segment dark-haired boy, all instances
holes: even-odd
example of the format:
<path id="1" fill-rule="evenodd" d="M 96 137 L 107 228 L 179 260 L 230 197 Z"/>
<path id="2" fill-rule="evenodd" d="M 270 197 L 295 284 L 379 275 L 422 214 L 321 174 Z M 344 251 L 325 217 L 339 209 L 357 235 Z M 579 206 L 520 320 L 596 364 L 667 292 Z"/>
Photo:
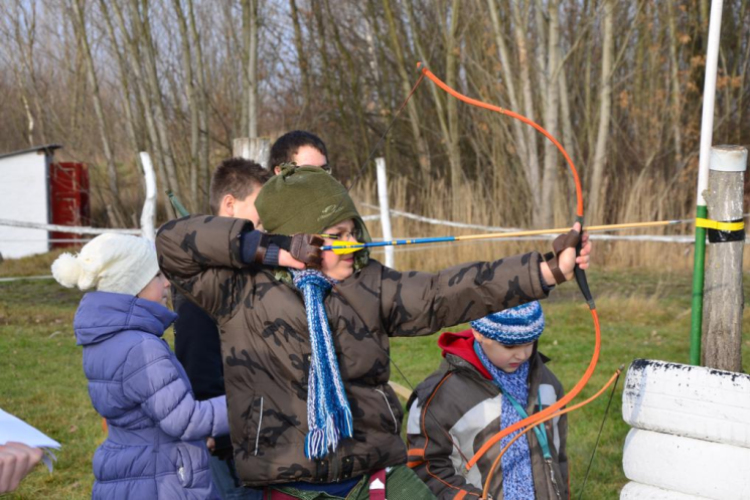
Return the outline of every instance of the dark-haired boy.
<path id="1" fill-rule="evenodd" d="M 197 400 L 205 400 L 225 394 L 222 358 L 218 328 L 210 316 L 180 293 L 173 293 L 173 305 L 178 317 L 175 323 L 175 354 L 185 370 L 192 385 Z M 212 213 L 219 216 L 240 218 L 250 220 L 257 228 L 259 221 L 255 200 L 262 187 L 272 176 L 271 172 L 252 161 L 240 158 L 232 158 L 222 162 L 213 173 L 209 193 L 209 202 Z M 210 462 L 213 480 L 224 499 L 262 499 L 262 492 L 241 486 L 235 470 L 232 447 L 229 435 L 216 439 Z"/>
<path id="2" fill-rule="evenodd" d="M 274 173 L 278 176 L 282 164 L 292 162 L 296 163 L 299 166 L 307 166 L 320 167 L 330 173 L 331 170 L 328 164 L 328 156 L 325 143 L 317 136 L 309 132 L 300 130 L 296 130 L 287 133 L 278 138 L 271 147 L 269 164 L 273 167 Z"/>

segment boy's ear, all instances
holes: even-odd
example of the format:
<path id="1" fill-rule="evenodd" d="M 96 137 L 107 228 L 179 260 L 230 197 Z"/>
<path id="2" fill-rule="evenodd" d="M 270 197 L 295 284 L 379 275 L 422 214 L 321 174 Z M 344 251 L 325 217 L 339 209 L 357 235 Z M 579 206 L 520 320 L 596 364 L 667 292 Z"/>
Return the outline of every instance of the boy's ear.
<path id="1" fill-rule="evenodd" d="M 219 207 L 219 214 L 224 216 L 233 217 L 234 215 L 234 206 L 237 199 L 231 194 L 226 194 L 221 200 Z"/>
<path id="2" fill-rule="evenodd" d="M 476 341 L 480 343 L 482 343 L 484 339 L 484 336 L 483 336 L 475 330 L 473 329 L 472 328 L 472 332 Z"/>

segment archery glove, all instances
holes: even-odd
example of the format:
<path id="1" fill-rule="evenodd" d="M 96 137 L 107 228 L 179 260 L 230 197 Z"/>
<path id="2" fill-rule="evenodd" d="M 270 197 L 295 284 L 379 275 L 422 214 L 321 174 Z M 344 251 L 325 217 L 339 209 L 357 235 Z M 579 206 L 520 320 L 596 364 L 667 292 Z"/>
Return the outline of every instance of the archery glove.
<path id="1" fill-rule="evenodd" d="M 322 264 L 322 253 L 321 248 L 324 244 L 323 239 L 317 235 L 305 234 L 296 234 L 291 237 L 289 252 L 293 258 L 303 263 L 308 267 L 315 268 L 320 268 Z"/>
<path id="2" fill-rule="evenodd" d="M 567 233 L 559 236 L 553 241 L 553 252 L 550 252 L 544 255 L 544 259 L 548 264 L 557 285 L 558 285 L 568 280 L 567 279 L 559 266 L 559 257 L 562 252 L 569 248 L 576 248 L 580 241 L 582 233 L 572 230 Z"/>
<path id="3" fill-rule="evenodd" d="M 296 234 L 292 236 L 269 234 L 255 231 L 244 234 L 242 246 L 243 261 L 248 264 L 255 263 L 277 268 L 279 264 L 279 250 L 287 250 L 293 258 L 303 263 L 308 267 L 320 267 L 322 260 L 320 247 L 324 244 L 323 239 L 315 235 L 303 234 Z"/>

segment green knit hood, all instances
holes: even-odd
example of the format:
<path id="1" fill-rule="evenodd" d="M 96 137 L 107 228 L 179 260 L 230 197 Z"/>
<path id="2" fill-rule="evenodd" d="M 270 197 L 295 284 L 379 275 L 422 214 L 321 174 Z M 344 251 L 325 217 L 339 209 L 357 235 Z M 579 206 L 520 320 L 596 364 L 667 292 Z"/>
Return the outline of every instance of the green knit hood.
<path id="1" fill-rule="evenodd" d="M 299 233 L 318 234 L 328 228 L 348 219 L 353 219 L 357 233 L 357 241 L 364 242 L 371 242 L 369 233 L 345 187 L 328 173 L 319 168 L 293 165 L 284 165 L 280 174 L 275 176 L 264 185 L 256 200 L 255 205 L 264 228 L 268 233 L 288 235 Z M 367 263 L 369 251 L 363 250 L 355 254 L 355 269 L 359 269 Z"/>

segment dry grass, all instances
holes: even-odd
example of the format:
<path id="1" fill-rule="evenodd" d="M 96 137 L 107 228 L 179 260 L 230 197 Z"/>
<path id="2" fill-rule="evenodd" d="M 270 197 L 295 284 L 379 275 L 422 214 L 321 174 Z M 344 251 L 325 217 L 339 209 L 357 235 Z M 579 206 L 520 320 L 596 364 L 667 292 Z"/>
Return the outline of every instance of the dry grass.
<path id="1" fill-rule="evenodd" d="M 412 177 L 392 175 L 389 180 L 389 198 L 391 208 L 443 220 L 497 227 L 530 227 L 531 216 L 524 208 L 528 203 L 529 193 L 520 192 L 514 195 L 511 186 L 501 180 L 481 181 L 467 180 L 454 191 L 443 178 L 432 179 L 427 182 L 418 182 Z M 618 189 L 623 195 L 611 201 L 606 219 L 615 222 L 637 222 L 690 217 L 694 206 L 683 196 L 676 196 L 677 186 L 642 176 L 621 180 Z M 491 260 L 532 250 L 549 251 L 549 240 L 506 241 L 474 241 L 396 248 L 396 267 L 400 269 L 415 269 L 433 271 L 466 261 Z M 693 263 L 692 244 L 648 242 L 599 241 L 594 244 L 593 263 L 597 268 L 620 269 L 639 268 L 662 271 L 691 271 Z M 393 217 L 391 222 L 394 237 L 427 237 L 483 233 L 476 229 L 461 229 L 418 222 L 401 217 Z M 121 196 L 122 213 L 115 216 L 129 227 L 136 226 L 142 198 L 138 181 L 130 171 Z M 48 267 L 60 251 L 49 254 L 0 264 L 0 277 L 33 275 L 40 263 Z M 372 175 L 365 175 L 358 180 L 352 193 L 363 215 L 376 214 L 377 210 L 364 205 L 378 205 L 376 183 Z M 558 191 L 553 200 L 556 227 L 567 227 L 573 218 L 572 200 L 567 191 L 565 177 L 561 175 Z M 618 232 L 617 235 L 692 235 L 693 225 L 684 225 Z M 95 206 L 97 225 L 105 225 L 107 220 L 104 196 L 95 196 L 92 201 Z M 373 237 L 383 237 L 380 221 L 370 221 L 368 226 Z M 170 218 L 161 198 L 157 218 L 160 223 Z M 382 261 L 384 250 L 376 249 L 373 255 Z M 750 262 L 749 255 L 745 255 L 745 262 Z M 599 223 L 593 219 L 587 223 Z"/>
<path id="2" fill-rule="evenodd" d="M 394 176 L 389 179 L 390 208 L 418 214 L 431 218 L 495 227 L 528 227 L 528 216 L 519 212 L 518 206 L 511 201 L 495 198 L 481 182 L 467 181 L 459 188 L 458 198 L 463 201 L 451 209 L 451 191 L 443 180 L 439 179 L 425 184 L 418 184 L 408 177 Z M 395 258 L 397 268 L 432 271 L 463 262 L 479 260 L 493 260 L 505 255 L 511 255 L 532 250 L 547 252 L 551 244 L 544 240 L 508 242 L 481 240 L 472 242 L 461 242 L 420 246 L 397 247 Z M 639 268 L 662 271 L 690 271 L 693 265 L 692 244 L 631 241 L 599 241 L 595 243 L 592 257 L 594 266 L 610 269 Z M 638 222 L 690 217 L 689 213 L 679 213 L 679 207 L 668 205 L 663 198 L 654 194 L 661 186 L 652 182 L 633 192 L 631 201 L 626 200 L 616 203 L 616 222 Z M 393 217 L 391 223 L 394 237 L 428 237 L 482 233 L 481 230 L 456 228 L 429 224 L 400 217 Z M 359 204 L 362 215 L 377 214 L 377 210 L 365 207 L 362 203 L 377 205 L 376 183 L 373 178 L 363 177 L 351 194 Z M 609 234 L 628 235 L 692 235 L 693 225 L 685 225 L 625 231 Z M 567 227 L 573 218 L 571 204 L 559 193 L 555 200 L 555 227 Z M 374 238 L 383 237 L 380 221 L 372 221 L 367 223 Z M 375 250 L 374 258 L 383 259 L 383 250 Z M 747 248 L 744 263 L 750 261 Z"/>

